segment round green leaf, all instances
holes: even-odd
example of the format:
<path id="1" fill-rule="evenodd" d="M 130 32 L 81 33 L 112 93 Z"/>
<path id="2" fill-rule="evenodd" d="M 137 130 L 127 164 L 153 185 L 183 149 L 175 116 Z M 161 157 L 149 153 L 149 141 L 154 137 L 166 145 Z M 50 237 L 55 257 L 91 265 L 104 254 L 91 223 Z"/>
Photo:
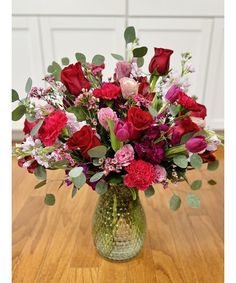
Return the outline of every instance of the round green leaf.
<path id="1" fill-rule="evenodd" d="M 105 174 L 103 172 L 99 172 L 95 174 L 90 178 L 90 182 L 95 182 L 102 178 L 102 176 Z"/>
<path id="2" fill-rule="evenodd" d="M 203 162 L 201 157 L 197 154 L 192 154 L 190 158 L 190 163 L 193 168 L 197 169 L 201 168 Z"/>
<path id="3" fill-rule="evenodd" d="M 201 203 L 199 197 L 192 193 L 188 193 L 190 194 L 187 194 L 186 199 L 187 204 L 192 208 L 199 208 Z"/>
<path id="4" fill-rule="evenodd" d="M 201 188 L 202 184 L 202 181 L 200 180 L 195 180 L 191 185 L 191 189 L 193 190 L 197 190 Z"/>
<path id="5" fill-rule="evenodd" d="M 126 44 L 134 42 L 136 38 L 135 29 L 133 26 L 130 26 L 126 28 L 124 33 L 124 37 L 126 42 Z"/>
<path id="6" fill-rule="evenodd" d="M 29 77 L 26 83 L 25 90 L 26 94 L 27 93 L 31 90 L 32 86 L 32 79 Z"/>
<path id="7" fill-rule="evenodd" d="M 52 194 L 46 194 L 44 201 L 45 204 L 49 206 L 53 206 L 55 203 L 55 196 Z"/>
<path id="8" fill-rule="evenodd" d="M 208 184 L 211 185 L 216 185 L 218 183 L 214 180 L 212 179 L 208 181 Z"/>
<path id="9" fill-rule="evenodd" d="M 13 121 L 17 121 L 21 119 L 26 112 L 26 107 L 22 104 L 20 105 L 16 108 L 16 109 L 12 111 L 12 119 Z"/>
<path id="10" fill-rule="evenodd" d="M 65 57 L 64 56 L 61 60 L 62 64 L 65 66 L 69 65 L 69 58 Z"/>
<path id="11" fill-rule="evenodd" d="M 123 56 L 122 56 L 118 54 L 111 53 L 111 56 L 116 59 L 122 61 L 120 60 L 124 60 Z"/>
<path id="12" fill-rule="evenodd" d="M 107 151 L 107 148 L 106 147 L 102 145 L 103 146 L 97 146 L 92 148 L 88 151 L 88 155 L 93 158 L 101 158 L 105 156 Z"/>
<path id="13" fill-rule="evenodd" d="M 83 167 L 76 167 L 72 169 L 71 170 L 69 173 L 69 177 L 74 178 L 78 177 L 79 176 L 80 176 L 83 171 Z"/>
<path id="14" fill-rule="evenodd" d="M 103 180 L 100 180 L 96 185 L 95 189 L 97 193 L 101 195 L 105 193 L 106 192 L 108 188 L 108 184 Z"/>
<path id="15" fill-rule="evenodd" d="M 39 166 L 35 168 L 34 173 L 34 174 L 37 178 L 41 180 L 45 180 L 47 179 L 47 175 L 46 170 L 42 165 L 39 165 Z"/>
<path id="16" fill-rule="evenodd" d="M 81 63 L 82 64 L 86 63 L 86 56 L 84 54 L 80 53 L 76 53 L 75 56 L 77 61 Z"/>
<path id="17" fill-rule="evenodd" d="M 52 65 L 49 65 L 47 69 L 48 74 L 49 73 L 53 73 L 54 71 L 54 69 Z"/>
<path id="18" fill-rule="evenodd" d="M 192 131 L 194 132 L 191 132 L 187 133 L 182 136 L 181 141 L 181 142 L 179 143 L 184 144 L 197 132 Z M 180 109 L 180 105 L 178 105 L 177 107 L 176 105 L 176 109 L 178 106 L 178 111 L 175 116 L 179 113 Z"/>
<path id="19" fill-rule="evenodd" d="M 186 168 L 188 164 L 188 161 L 186 156 L 184 155 L 178 155 L 174 157 L 173 160 L 173 161 L 178 167 L 182 168 Z"/>
<path id="20" fill-rule="evenodd" d="M 154 190 L 153 186 L 149 186 L 144 192 L 144 193 L 146 197 L 150 197 L 154 195 L 155 194 L 155 190 Z"/>
<path id="21" fill-rule="evenodd" d="M 80 189 L 86 182 L 86 177 L 84 173 L 81 173 L 79 176 L 71 179 L 73 183 L 77 188 L 78 189 Z"/>
<path id="22" fill-rule="evenodd" d="M 12 89 L 12 102 L 14 102 L 18 100 L 19 100 L 19 96 L 16 90 Z"/>
<path id="23" fill-rule="evenodd" d="M 139 68 L 143 66 L 144 62 L 144 58 L 142 57 L 138 57 L 137 60 L 137 64 Z"/>
<path id="24" fill-rule="evenodd" d="M 216 170 L 219 166 L 219 162 L 220 161 L 216 160 L 215 161 L 208 163 L 207 169 L 211 171 L 212 171 Z"/>
<path id="25" fill-rule="evenodd" d="M 98 66 L 104 63 L 105 59 L 106 58 L 102 55 L 97 54 L 97 55 L 94 56 L 92 60 L 92 64 L 96 65 L 97 66 Z"/>
<path id="26" fill-rule="evenodd" d="M 135 48 L 133 51 L 133 56 L 136 57 L 141 57 L 145 56 L 148 50 L 148 48 L 146 47 L 137 47 L 139 48 Z"/>
<path id="27" fill-rule="evenodd" d="M 175 194 L 174 193 L 170 200 L 169 205 L 170 209 L 174 210 L 175 212 L 181 205 L 181 200 L 179 196 Z"/>
<path id="28" fill-rule="evenodd" d="M 72 113 L 76 116 L 77 120 L 77 121 L 81 122 L 86 120 L 86 116 L 85 112 L 84 112 L 82 107 L 72 106 L 70 108 L 69 106 L 66 110 L 67 112 Z"/>

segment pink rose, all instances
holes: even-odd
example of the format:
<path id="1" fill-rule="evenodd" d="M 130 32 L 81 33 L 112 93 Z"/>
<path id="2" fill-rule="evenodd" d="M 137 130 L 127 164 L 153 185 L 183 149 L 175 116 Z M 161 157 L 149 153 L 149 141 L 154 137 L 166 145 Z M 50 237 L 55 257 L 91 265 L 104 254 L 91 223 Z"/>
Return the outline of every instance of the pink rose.
<path id="1" fill-rule="evenodd" d="M 115 134 L 119 141 L 125 141 L 129 139 L 132 135 L 133 130 L 133 126 L 132 123 L 128 122 L 125 122 L 121 120 L 118 120 L 115 125 L 114 130 Z"/>
<path id="2" fill-rule="evenodd" d="M 129 77 L 132 69 L 131 64 L 125 61 L 119 61 L 116 65 L 115 72 L 116 80 L 118 80 L 118 82 L 121 78 L 125 77 Z"/>
<path id="3" fill-rule="evenodd" d="M 138 93 L 138 84 L 135 80 L 130 78 L 125 77 L 119 80 L 122 94 L 123 98 L 127 99 L 132 96 Z"/>
<path id="4" fill-rule="evenodd" d="M 204 136 L 199 136 L 201 135 L 197 136 L 191 138 L 187 141 L 185 145 L 188 151 L 193 153 L 197 153 L 202 151 L 206 149 L 207 147 L 207 143 Z"/>
<path id="5" fill-rule="evenodd" d="M 167 173 L 164 167 L 160 166 L 161 165 L 157 165 L 153 168 L 155 168 L 155 172 L 156 176 L 155 177 L 154 183 L 160 183 L 166 180 L 167 174 Z"/>
<path id="6" fill-rule="evenodd" d="M 99 110 L 97 114 L 99 122 L 102 126 L 103 127 L 104 127 L 108 132 L 109 128 L 107 120 L 110 119 L 114 121 L 115 123 L 118 120 L 116 112 L 114 112 L 111 108 L 107 107 L 108 108 L 102 108 Z"/>
<path id="7" fill-rule="evenodd" d="M 118 165 L 123 166 L 128 166 L 133 159 L 134 161 L 134 151 L 133 147 L 129 144 L 127 144 L 125 145 L 115 153 L 115 156 L 114 156 L 117 161 Z"/>

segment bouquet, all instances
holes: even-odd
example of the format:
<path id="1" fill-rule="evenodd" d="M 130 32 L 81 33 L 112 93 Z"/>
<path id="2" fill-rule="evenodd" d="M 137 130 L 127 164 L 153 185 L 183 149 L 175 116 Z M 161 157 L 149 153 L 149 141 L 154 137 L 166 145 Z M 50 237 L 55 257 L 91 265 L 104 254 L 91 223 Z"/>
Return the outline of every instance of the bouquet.
<path id="1" fill-rule="evenodd" d="M 12 90 L 12 102 L 18 102 L 18 106 L 12 113 L 12 118 L 15 122 L 25 116 L 23 131 L 25 135 L 24 141 L 14 146 L 14 153 L 17 157 L 19 166 L 27 169 L 29 173 L 33 173 L 40 181 L 34 188 L 39 188 L 47 185 L 47 170 L 63 169 L 65 173 L 60 187 L 64 184 L 71 187 L 72 198 L 86 183 L 101 196 L 113 185 L 122 186 L 126 189 L 130 189 L 135 194 L 138 190 L 143 191 L 147 197 L 152 196 L 155 192 L 154 184 L 160 184 L 164 189 L 168 189 L 168 184 L 183 181 L 188 182 L 186 171 L 193 169 L 198 169 L 206 162 L 209 170 L 214 170 L 218 167 L 219 163 L 214 154 L 218 146 L 222 144 L 223 138 L 207 128 L 205 122 L 207 111 L 206 107 L 198 102 L 196 97 L 190 97 L 187 93 L 190 85 L 188 79 L 194 69 L 190 61 L 192 55 L 188 52 L 181 54 L 180 71 L 173 71 L 170 67 L 170 61 L 173 50 L 155 47 L 155 52 L 149 64 L 149 73 L 144 73 L 141 69 L 148 49 L 143 46 L 139 46 L 134 27 L 128 27 L 124 33 L 126 44 L 126 56 L 111 54 L 117 61 L 114 73 L 110 78 L 103 78 L 104 63 L 105 59 L 103 55 L 95 55 L 90 64 L 83 53 L 75 53 L 76 63 L 71 65 L 68 58 L 62 58 L 61 63 L 53 62 L 48 68 L 48 73 L 44 78 L 48 88 L 32 87 L 32 79 L 28 79 L 25 87 L 26 97 L 21 100 L 16 90 Z M 180 196 L 174 194 L 170 201 L 170 208 L 174 210 L 179 209 L 181 202 Z M 199 200 L 196 195 L 191 194 L 188 200 L 192 207 L 199 207 Z M 45 203 L 52 206 L 55 202 L 55 194 L 46 194 Z M 201 188 L 202 180 L 197 180 L 188 185 L 194 190 Z M 215 184 L 215 180 L 210 180 L 211 185 Z"/>

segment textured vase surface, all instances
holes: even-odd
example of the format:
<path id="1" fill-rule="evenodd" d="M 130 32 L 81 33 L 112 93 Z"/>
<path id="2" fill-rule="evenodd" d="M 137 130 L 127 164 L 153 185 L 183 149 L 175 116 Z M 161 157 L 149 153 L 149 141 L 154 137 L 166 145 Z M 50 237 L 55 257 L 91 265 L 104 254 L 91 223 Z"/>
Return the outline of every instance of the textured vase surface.
<path id="1" fill-rule="evenodd" d="M 136 256 L 141 250 L 144 243 L 146 228 L 146 219 L 144 211 L 138 195 L 138 191 L 133 189 L 128 188 L 122 185 L 118 185 L 114 186 L 109 186 L 107 192 L 100 196 L 93 217 L 92 231 L 94 243 L 97 250 L 100 255 L 108 259 L 118 261 L 123 261 L 128 260 Z"/>

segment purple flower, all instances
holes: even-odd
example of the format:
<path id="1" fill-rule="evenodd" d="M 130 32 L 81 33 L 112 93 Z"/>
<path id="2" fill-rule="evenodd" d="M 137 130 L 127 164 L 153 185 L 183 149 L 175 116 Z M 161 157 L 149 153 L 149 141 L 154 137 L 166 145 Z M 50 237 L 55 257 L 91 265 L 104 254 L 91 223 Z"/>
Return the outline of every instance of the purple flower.
<path id="1" fill-rule="evenodd" d="M 165 96 L 165 97 L 170 103 L 174 103 L 178 98 L 180 92 L 182 92 L 180 88 L 178 86 L 174 85 L 172 85 L 172 86 L 167 92 Z"/>
<path id="2" fill-rule="evenodd" d="M 160 130 L 159 126 L 154 126 L 150 128 L 149 128 L 146 133 L 146 134 L 148 138 L 148 139 L 152 140 L 156 139 L 160 137 Z"/>
<path id="3" fill-rule="evenodd" d="M 207 143 L 204 136 L 197 136 L 190 138 L 186 143 L 185 145 L 188 151 L 192 153 L 197 153 L 202 151 L 206 149 L 207 145 Z"/>
<path id="4" fill-rule="evenodd" d="M 133 130 L 133 126 L 131 122 L 125 122 L 121 120 L 118 120 L 115 125 L 114 130 L 115 134 L 119 141 L 125 141 L 129 139 L 132 134 Z"/>
<path id="5" fill-rule="evenodd" d="M 150 143 L 151 142 L 147 140 L 145 141 L 140 143 L 136 143 L 135 146 L 135 150 L 139 158 L 147 161 L 153 164 L 159 164 L 163 160 L 165 156 L 164 154 L 163 143 L 154 144 Z"/>
<path id="6" fill-rule="evenodd" d="M 115 73 L 116 77 L 116 81 L 117 79 L 118 81 L 122 78 L 125 77 L 129 77 L 131 72 L 132 68 L 131 64 L 125 61 L 119 61 L 116 65 Z"/>

